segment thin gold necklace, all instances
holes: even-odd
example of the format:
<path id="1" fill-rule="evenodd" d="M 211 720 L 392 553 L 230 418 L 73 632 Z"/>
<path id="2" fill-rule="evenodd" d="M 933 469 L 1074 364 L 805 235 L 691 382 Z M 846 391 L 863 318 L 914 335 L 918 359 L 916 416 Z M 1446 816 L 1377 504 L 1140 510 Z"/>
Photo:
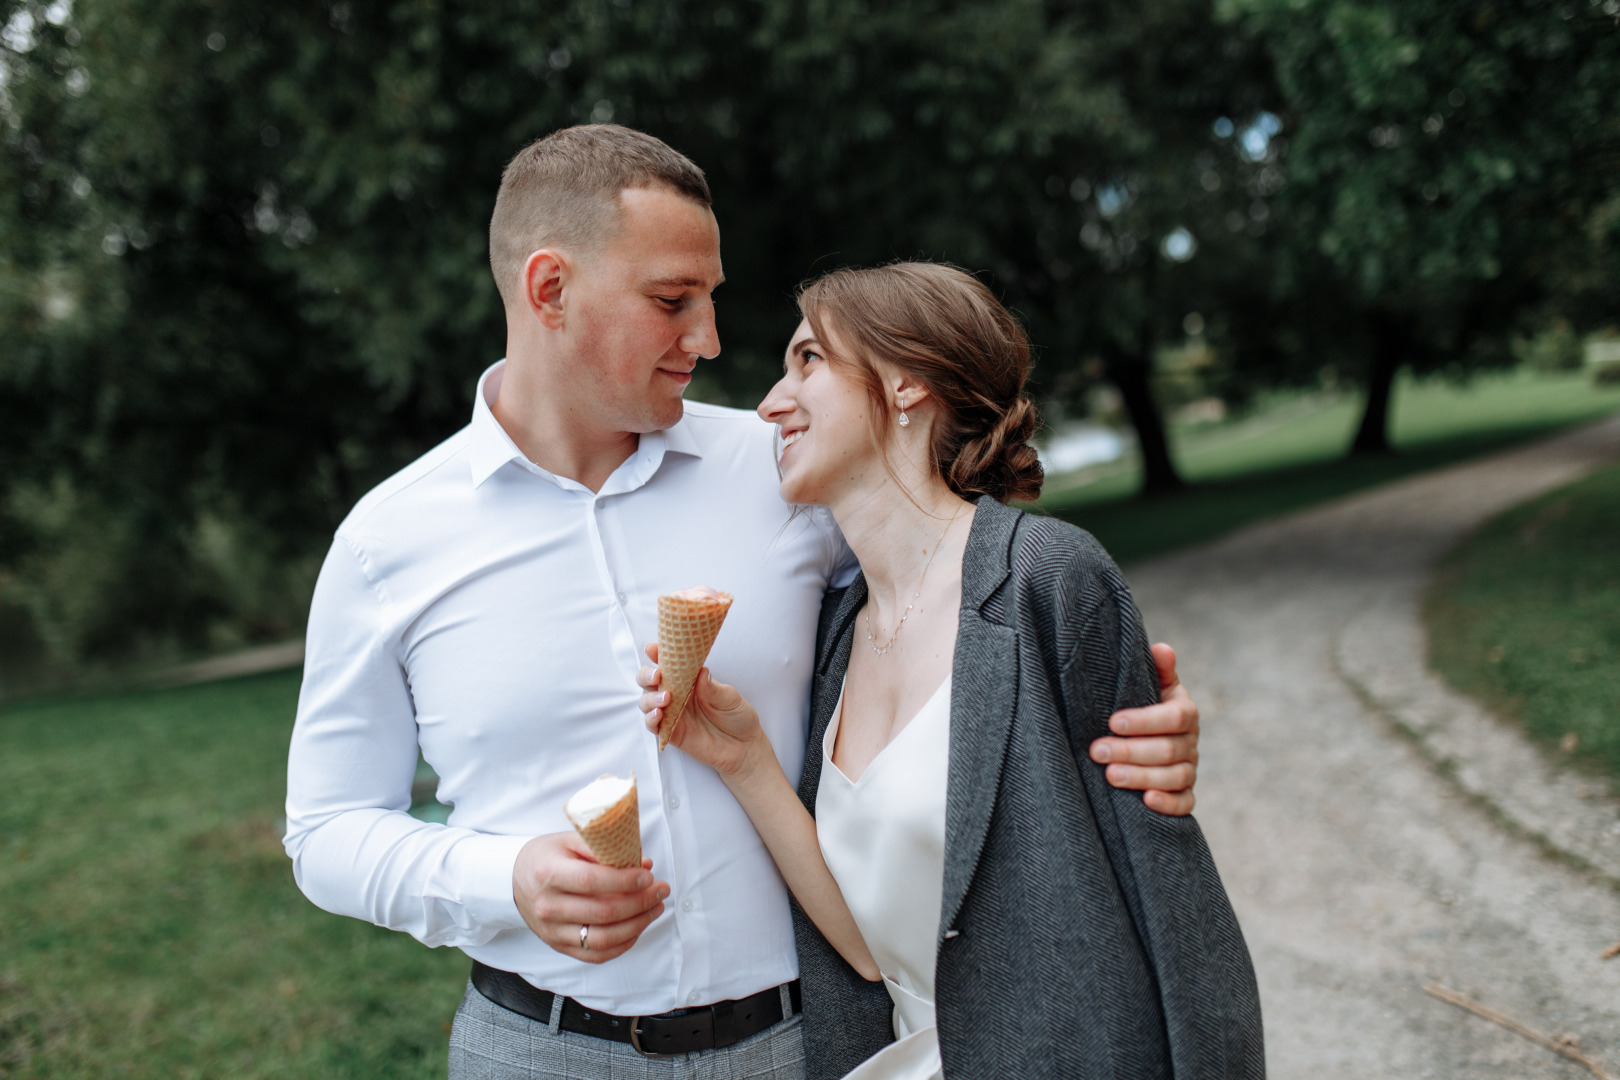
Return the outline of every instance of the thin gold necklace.
<path id="1" fill-rule="evenodd" d="M 926 562 L 916 591 L 907 606 L 895 628 L 885 644 L 880 646 L 876 643 L 870 622 L 870 601 L 863 615 L 868 642 L 874 653 L 881 656 L 891 650 L 916 602 L 920 595 L 927 573 L 946 535 L 960 513 L 960 505 L 947 523 Z"/>

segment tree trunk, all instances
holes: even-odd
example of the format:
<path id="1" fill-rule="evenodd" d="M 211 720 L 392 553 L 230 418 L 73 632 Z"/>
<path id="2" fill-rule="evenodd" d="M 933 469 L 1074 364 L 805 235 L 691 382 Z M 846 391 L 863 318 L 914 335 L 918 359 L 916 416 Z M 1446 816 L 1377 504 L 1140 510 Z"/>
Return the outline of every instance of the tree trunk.
<path id="1" fill-rule="evenodd" d="M 1139 355 L 1129 355 L 1119 352 L 1111 353 L 1106 360 L 1106 373 L 1118 388 L 1137 434 L 1144 473 L 1141 494 L 1150 495 L 1178 490 L 1186 486 L 1176 469 L 1169 450 L 1165 426 L 1151 388 L 1151 349 Z"/>
<path id="2" fill-rule="evenodd" d="M 1367 396 L 1361 420 L 1350 450 L 1352 457 L 1386 454 L 1392 450 L 1388 435 L 1388 418 L 1394 380 L 1403 359 L 1402 337 L 1390 327 L 1380 326 L 1374 338 L 1372 362 L 1367 381 Z"/>

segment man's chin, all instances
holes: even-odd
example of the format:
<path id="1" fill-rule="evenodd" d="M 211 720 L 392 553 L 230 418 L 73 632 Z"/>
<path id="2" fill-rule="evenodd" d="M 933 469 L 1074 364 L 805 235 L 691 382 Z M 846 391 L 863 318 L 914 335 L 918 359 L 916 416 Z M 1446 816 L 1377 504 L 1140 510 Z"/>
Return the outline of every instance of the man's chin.
<path id="1" fill-rule="evenodd" d="M 660 403 L 648 409 L 626 426 L 625 430 L 641 434 L 665 430 L 680 422 L 684 414 L 684 402 L 678 397 L 670 401 Z"/>

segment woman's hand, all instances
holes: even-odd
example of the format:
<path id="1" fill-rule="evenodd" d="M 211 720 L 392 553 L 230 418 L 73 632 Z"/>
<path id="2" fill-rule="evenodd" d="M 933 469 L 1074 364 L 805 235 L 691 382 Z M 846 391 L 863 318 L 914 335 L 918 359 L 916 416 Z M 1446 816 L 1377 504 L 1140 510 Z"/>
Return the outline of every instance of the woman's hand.
<path id="1" fill-rule="evenodd" d="M 1115 736 L 1099 738 L 1090 747 L 1091 760 L 1107 764 L 1106 779 L 1117 788 L 1144 790 L 1144 805 L 1160 813 L 1173 816 L 1190 815 L 1195 803 L 1194 788 L 1198 766 L 1199 710 L 1177 676 L 1175 651 L 1163 643 L 1151 646 L 1161 685 L 1161 702 L 1156 705 L 1116 712 L 1108 723 Z"/>
<path id="2" fill-rule="evenodd" d="M 753 708 L 735 688 L 714 681 L 706 667 L 700 673 L 671 741 L 686 754 L 715 768 L 759 832 L 800 905 L 842 957 L 866 979 L 876 981 L 882 976 L 823 858 L 816 835 L 815 824 L 786 777 Z M 657 732 L 671 695 L 662 689 L 657 646 L 648 644 L 646 651 L 654 666 L 642 668 L 636 680 L 644 690 L 640 702 L 649 730 Z"/>
<path id="3" fill-rule="evenodd" d="M 759 753 L 775 755 L 760 726 L 756 709 L 733 687 L 715 681 L 706 667 L 701 670 L 670 742 L 686 754 L 716 769 L 729 782 L 750 773 Z M 645 649 L 653 665 L 640 669 L 637 680 L 644 691 L 639 701 L 649 731 L 657 732 L 672 695 L 661 688 L 662 672 L 657 666 L 657 644 L 649 644 Z"/>

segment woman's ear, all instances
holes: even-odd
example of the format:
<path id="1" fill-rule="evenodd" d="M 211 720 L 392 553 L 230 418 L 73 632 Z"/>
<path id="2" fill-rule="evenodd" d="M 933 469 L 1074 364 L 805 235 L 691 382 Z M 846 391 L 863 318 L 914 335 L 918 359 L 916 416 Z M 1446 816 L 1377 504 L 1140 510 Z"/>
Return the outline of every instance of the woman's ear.
<path id="1" fill-rule="evenodd" d="M 910 376 L 903 373 L 895 373 L 887 380 L 891 399 L 898 410 L 906 411 L 914 409 L 930 397 L 928 388 Z"/>

